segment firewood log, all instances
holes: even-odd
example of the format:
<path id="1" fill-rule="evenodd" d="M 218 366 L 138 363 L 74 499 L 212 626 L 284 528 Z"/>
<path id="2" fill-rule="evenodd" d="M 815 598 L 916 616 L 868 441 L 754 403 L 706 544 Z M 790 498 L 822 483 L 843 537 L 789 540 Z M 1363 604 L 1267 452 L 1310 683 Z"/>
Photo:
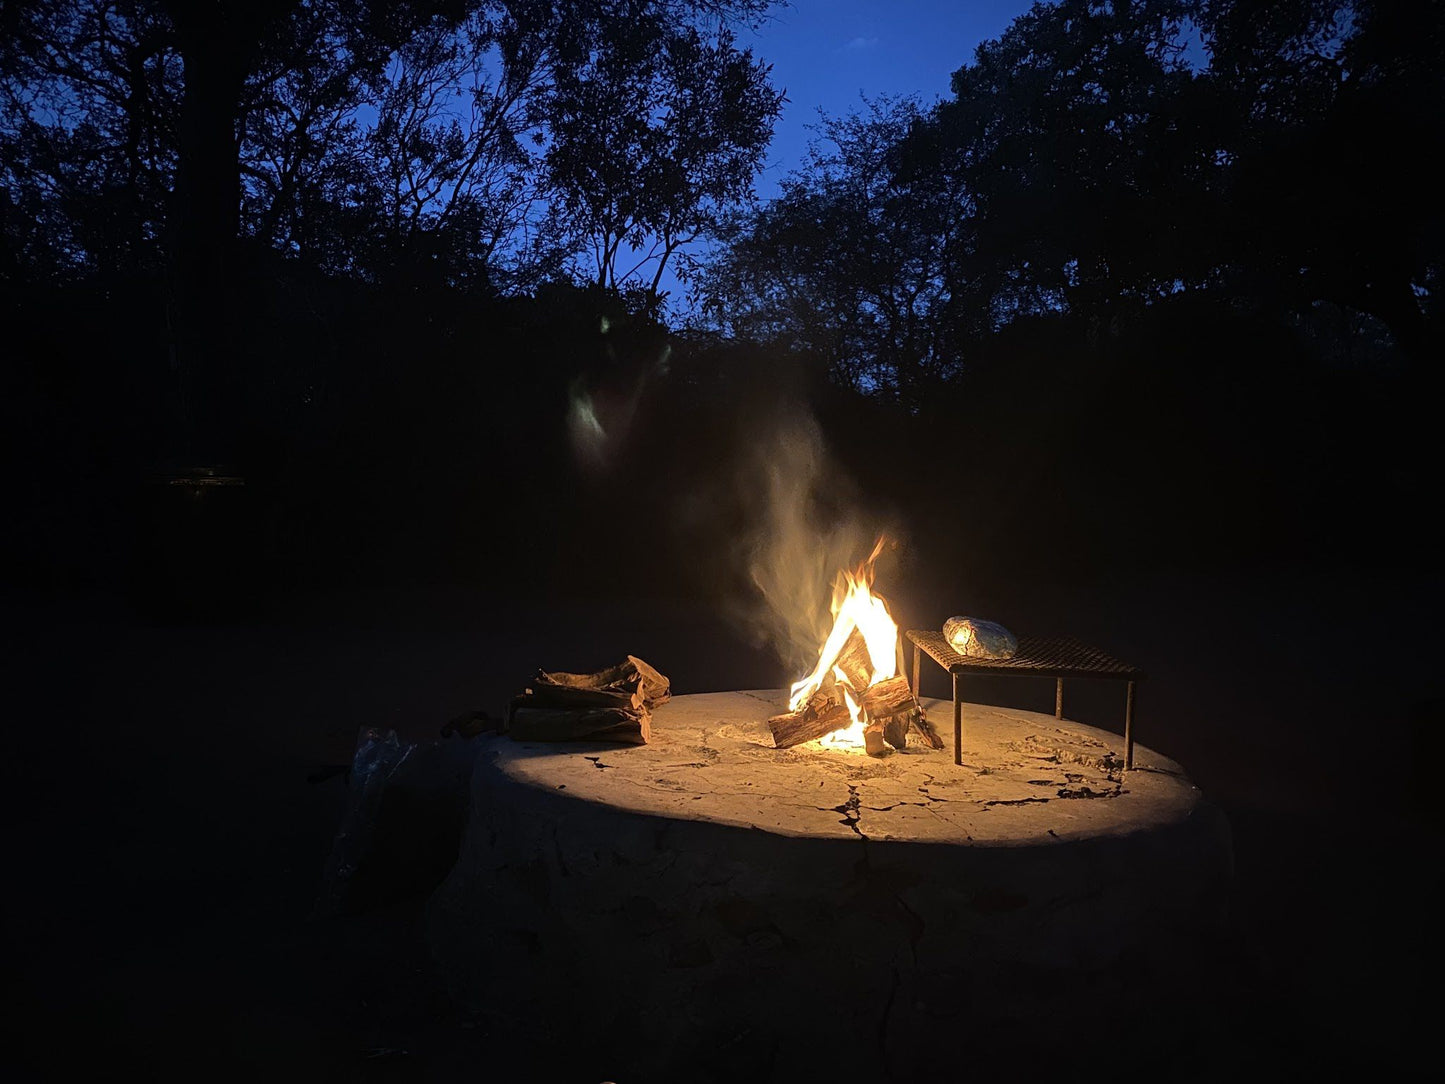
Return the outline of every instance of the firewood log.
<path id="1" fill-rule="evenodd" d="M 919 704 L 909 715 L 909 723 L 913 730 L 917 732 L 928 746 L 936 750 L 941 750 L 945 748 L 944 740 L 936 728 L 927 718 L 924 709 Z"/>
<path id="2" fill-rule="evenodd" d="M 640 658 L 629 655 L 627 661 L 641 676 L 641 692 L 646 706 L 650 709 L 665 703 L 671 697 L 670 680 Z"/>
<path id="3" fill-rule="evenodd" d="M 876 683 L 866 688 L 862 694 L 860 706 L 870 719 L 883 719 L 898 713 L 908 711 L 914 707 L 915 699 L 906 679 L 900 675 Z"/>
<path id="4" fill-rule="evenodd" d="M 883 721 L 871 720 L 864 727 L 865 750 L 869 756 L 879 757 L 889 752 L 888 744 L 885 738 L 885 727 Z"/>
<path id="5" fill-rule="evenodd" d="M 916 730 L 921 740 L 934 749 L 944 749 L 943 740 L 934 727 L 928 723 L 925 713 L 914 697 L 905 677 L 898 676 L 875 684 L 865 691 L 861 705 L 870 719 L 881 718 L 885 723 L 884 735 L 889 744 L 898 749 L 905 748 L 909 731 Z"/>
<path id="6" fill-rule="evenodd" d="M 597 709 L 617 708 L 637 711 L 643 709 L 644 703 L 640 690 L 640 676 L 614 689 L 595 689 L 537 682 L 530 687 L 524 697 L 529 702 L 524 706 L 536 708 Z"/>
<path id="7" fill-rule="evenodd" d="M 768 724 L 773 736 L 776 748 L 785 748 L 820 738 L 835 730 L 846 728 L 852 722 L 847 706 L 822 693 L 815 693 L 801 709 L 769 718 Z"/>
<path id="8" fill-rule="evenodd" d="M 614 708 L 587 710 L 554 709 L 518 706 L 514 704 L 509 730 L 509 736 L 518 741 L 595 741 L 644 744 L 650 740 L 650 712 Z"/>
<path id="9" fill-rule="evenodd" d="M 550 672 L 539 670 L 532 685 L 548 685 L 607 691 L 631 691 L 631 687 L 637 687 L 647 708 L 654 708 L 670 698 L 670 680 L 640 658 L 629 655 L 623 663 L 592 673 Z"/>
<path id="10" fill-rule="evenodd" d="M 887 717 L 884 721 L 883 735 L 888 744 L 896 749 L 905 749 L 910 726 L 908 713 L 904 712 Z"/>
<path id="11" fill-rule="evenodd" d="M 856 627 L 847 639 L 833 663 L 833 667 L 841 671 L 847 684 L 852 687 L 856 699 L 859 694 L 869 686 L 874 670 L 866 642 L 861 632 Z"/>

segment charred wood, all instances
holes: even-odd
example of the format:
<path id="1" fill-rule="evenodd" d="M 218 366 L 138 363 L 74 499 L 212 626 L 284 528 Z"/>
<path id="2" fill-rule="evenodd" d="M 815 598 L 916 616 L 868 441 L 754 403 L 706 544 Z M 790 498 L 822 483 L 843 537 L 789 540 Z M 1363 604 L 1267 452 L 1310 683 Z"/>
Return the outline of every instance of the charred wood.
<path id="1" fill-rule="evenodd" d="M 912 709 L 915 705 L 913 694 L 906 679 L 900 675 L 877 682 L 866 688 L 862 695 L 860 706 L 869 718 L 882 719 Z"/>
<path id="2" fill-rule="evenodd" d="M 941 750 L 945 748 L 944 740 L 934 725 L 927 718 L 923 707 L 919 704 L 909 715 L 909 723 L 912 728 L 922 739 L 925 744 L 936 750 Z"/>
<path id="3" fill-rule="evenodd" d="M 874 671 L 872 661 L 864 637 L 856 627 L 845 642 L 832 666 L 843 673 L 845 682 L 853 689 L 856 698 L 859 691 L 867 689 Z"/>
<path id="4" fill-rule="evenodd" d="M 848 708 L 831 697 L 816 692 L 803 707 L 797 710 L 772 717 L 767 721 L 777 748 L 785 748 L 820 738 L 833 731 L 847 727 L 852 720 Z"/>
<path id="5" fill-rule="evenodd" d="M 890 716 L 884 720 L 883 729 L 883 735 L 886 742 L 894 748 L 900 750 L 906 748 L 910 726 L 907 712 Z"/>

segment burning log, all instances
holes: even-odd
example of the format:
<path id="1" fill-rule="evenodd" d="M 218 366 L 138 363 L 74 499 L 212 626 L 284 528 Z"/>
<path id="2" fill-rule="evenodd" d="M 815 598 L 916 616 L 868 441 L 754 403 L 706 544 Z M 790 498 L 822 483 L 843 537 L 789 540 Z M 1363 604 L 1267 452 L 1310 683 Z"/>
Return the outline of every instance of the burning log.
<path id="1" fill-rule="evenodd" d="M 842 672 L 845 681 L 854 691 L 867 689 L 874 672 L 873 663 L 864 637 L 861 631 L 855 628 L 846 640 L 833 664 L 834 668 Z"/>
<path id="2" fill-rule="evenodd" d="M 645 709 L 637 711 L 619 708 L 587 710 L 539 708 L 519 705 L 514 701 L 509 733 L 515 741 L 597 741 L 645 744 L 650 740 L 650 714 Z M 524 696 L 516 699 L 524 702 L 532 698 Z"/>
<path id="3" fill-rule="evenodd" d="M 928 723 L 905 678 L 898 676 L 865 687 L 859 703 L 868 721 L 864 728 L 864 745 L 869 755 L 883 756 L 889 748 L 902 749 L 906 747 L 909 729 L 917 729 L 925 742 L 934 748 L 943 748 L 942 740 Z M 801 709 L 769 718 L 768 722 L 776 748 L 784 748 L 820 738 L 851 725 L 851 715 L 846 706 L 827 694 L 816 692 Z"/>
<path id="4" fill-rule="evenodd" d="M 802 708 L 768 720 L 777 748 L 822 738 L 836 731 L 843 731 L 824 744 L 855 748 L 861 743 L 871 756 L 885 755 L 889 748 L 905 749 L 910 730 L 917 729 L 924 742 L 935 749 L 943 748 L 942 739 L 928 723 L 903 672 L 903 655 L 897 627 L 889 613 L 885 600 L 872 592 L 873 565 L 887 541 L 881 536 L 871 555 L 853 572 L 842 571 L 835 583 L 832 607 L 833 625 L 822 646 L 815 669 L 794 688 L 810 697 Z"/>
<path id="5" fill-rule="evenodd" d="M 769 718 L 768 724 L 773 736 L 776 748 L 785 748 L 820 738 L 833 731 L 849 726 L 851 721 L 850 713 L 845 705 L 824 694 L 815 693 L 802 708 Z"/>
<path id="6" fill-rule="evenodd" d="M 876 683 L 865 690 L 861 704 L 870 719 L 882 719 L 884 724 L 883 734 L 887 743 L 897 749 L 905 749 L 909 730 L 916 730 L 925 744 L 936 749 L 944 748 L 942 738 L 927 720 L 924 711 L 917 702 L 905 677 L 897 676 Z"/>
<path id="7" fill-rule="evenodd" d="M 867 686 L 862 693 L 860 706 L 869 718 L 883 719 L 911 709 L 915 706 L 914 696 L 906 678 L 898 675 Z"/>
<path id="8" fill-rule="evenodd" d="M 910 727 L 908 713 L 899 713 L 885 719 L 883 726 L 883 736 L 888 745 L 900 750 L 906 748 L 908 734 Z"/>

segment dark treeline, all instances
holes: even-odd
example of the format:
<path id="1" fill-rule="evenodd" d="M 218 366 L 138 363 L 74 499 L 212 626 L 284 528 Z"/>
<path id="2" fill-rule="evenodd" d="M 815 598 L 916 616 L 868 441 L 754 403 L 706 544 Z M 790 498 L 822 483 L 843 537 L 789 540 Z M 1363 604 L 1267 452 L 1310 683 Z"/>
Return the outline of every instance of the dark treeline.
<path id="1" fill-rule="evenodd" d="M 404 4 L 328 0 L 196 5 L 148 0 L 25 0 L 3 6 L 0 198 L 12 569 L 64 578 L 216 572 L 264 583 L 497 575 L 505 588 L 651 583 L 673 591 L 705 586 L 699 553 L 736 529 L 740 505 L 727 466 L 791 409 L 812 411 L 865 501 L 903 521 L 930 570 L 1087 575 L 1122 564 L 1214 568 L 1283 561 L 1400 562 L 1432 557 L 1433 407 L 1439 386 L 1442 207 L 1429 159 L 1442 143 L 1442 5 L 1336 0 L 1071 0 L 1037 5 L 955 72 L 952 96 L 932 106 L 883 99 L 821 122 L 811 158 L 764 204 L 750 198 L 783 95 L 734 31 L 767 18 L 766 0 L 425 0 Z M 215 464 L 247 485 L 177 502 L 172 471 Z M 691 284 L 691 305 L 666 296 L 666 272 Z"/>

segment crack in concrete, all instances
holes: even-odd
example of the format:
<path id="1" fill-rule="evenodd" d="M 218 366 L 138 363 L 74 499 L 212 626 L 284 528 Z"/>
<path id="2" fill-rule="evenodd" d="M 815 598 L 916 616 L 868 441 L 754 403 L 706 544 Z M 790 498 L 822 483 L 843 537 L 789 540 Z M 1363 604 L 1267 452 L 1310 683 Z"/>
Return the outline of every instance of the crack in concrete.
<path id="1" fill-rule="evenodd" d="M 1020 799 L 1004 799 L 988 800 L 978 803 L 986 809 L 996 806 L 1017 806 L 1026 804 L 1045 803 L 1049 802 L 1051 798 L 1041 797 L 1029 797 Z"/>
<path id="2" fill-rule="evenodd" d="M 1106 791 L 1095 791 L 1086 785 L 1081 787 L 1071 789 L 1066 787 L 1059 790 L 1058 797 L 1062 799 L 1071 799 L 1116 798 L 1128 792 L 1122 789 L 1117 789 Z"/>
<path id="3" fill-rule="evenodd" d="M 839 823 L 844 824 L 862 839 L 867 840 L 867 835 L 860 830 L 859 823 L 861 818 L 860 813 L 860 801 L 856 785 L 848 783 L 849 796 L 846 801 L 838 806 L 832 807 L 832 811 L 843 814 L 843 818 Z"/>
<path id="4" fill-rule="evenodd" d="M 778 706 L 775 700 L 769 697 L 760 696 L 753 692 L 747 691 L 743 691 L 741 694 L 765 704 L 776 710 Z"/>
<path id="5" fill-rule="evenodd" d="M 1105 791 L 1095 791 L 1086 785 L 1078 788 L 1063 787 L 1057 793 L 1056 798 L 1068 800 L 1117 798 L 1128 791 L 1121 788 Z M 997 806 L 1017 806 L 1027 804 L 1046 803 L 1053 799 L 1045 797 L 1028 797 L 1019 799 L 1001 799 L 989 800 L 978 803 L 985 809 Z"/>

